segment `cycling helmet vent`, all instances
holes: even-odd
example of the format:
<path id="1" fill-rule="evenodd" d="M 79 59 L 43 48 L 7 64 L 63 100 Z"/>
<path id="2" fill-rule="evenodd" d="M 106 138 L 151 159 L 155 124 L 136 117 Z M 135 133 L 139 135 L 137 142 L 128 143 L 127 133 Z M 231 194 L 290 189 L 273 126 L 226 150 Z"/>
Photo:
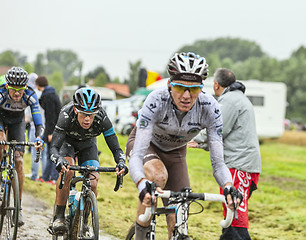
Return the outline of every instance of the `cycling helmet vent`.
<path id="1" fill-rule="evenodd" d="M 205 58 L 195 54 L 195 53 L 190 52 L 186 53 L 182 52 L 183 53 L 175 53 L 175 54 L 170 60 L 168 64 L 168 72 L 171 77 L 177 74 L 182 73 L 190 73 L 199 75 L 204 81 L 208 76 L 208 65 Z"/>
<path id="2" fill-rule="evenodd" d="M 101 99 L 100 95 L 93 90 L 89 88 L 79 88 L 75 93 L 73 97 L 73 102 L 75 107 L 80 110 L 82 111 L 89 112 L 96 112 L 100 109 L 101 105 Z"/>
<path id="3" fill-rule="evenodd" d="M 28 74 L 24 69 L 20 67 L 15 67 L 15 66 L 8 70 L 8 71 L 5 75 L 5 79 L 7 84 L 9 85 L 20 86 L 26 86 L 28 82 L 29 78 L 28 79 Z"/>

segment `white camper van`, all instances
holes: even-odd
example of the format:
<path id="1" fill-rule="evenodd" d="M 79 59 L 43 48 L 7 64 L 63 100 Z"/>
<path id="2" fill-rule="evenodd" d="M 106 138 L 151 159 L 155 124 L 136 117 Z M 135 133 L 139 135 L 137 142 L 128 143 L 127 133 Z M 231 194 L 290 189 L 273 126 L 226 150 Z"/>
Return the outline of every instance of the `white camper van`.
<path id="1" fill-rule="evenodd" d="M 286 99 L 286 93 L 287 89 L 285 84 L 281 82 L 264 82 L 257 80 L 242 80 L 244 81 L 237 80 L 244 84 L 246 88 L 246 92 L 245 93 L 252 103 L 254 107 L 256 122 L 257 134 L 260 139 L 269 138 L 276 138 L 282 136 L 284 131 L 284 122 L 287 102 Z M 213 85 L 213 78 L 209 78 L 204 81 L 204 91 L 208 92 L 214 96 Z M 146 88 L 151 90 L 155 89 L 166 84 L 168 79 L 163 79 L 150 85 Z"/>

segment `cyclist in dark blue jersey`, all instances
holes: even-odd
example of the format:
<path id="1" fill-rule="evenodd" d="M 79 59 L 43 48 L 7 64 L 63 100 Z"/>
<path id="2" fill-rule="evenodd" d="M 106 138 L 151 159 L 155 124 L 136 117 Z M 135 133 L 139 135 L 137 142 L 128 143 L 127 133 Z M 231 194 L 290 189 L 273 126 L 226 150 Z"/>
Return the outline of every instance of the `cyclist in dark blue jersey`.
<path id="1" fill-rule="evenodd" d="M 24 112 L 26 107 L 30 106 L 31 112 L 35 126 L 35 147 L 37 150 L 42 148 L 44 144 L 42 138 L 44 131 L 40 112 L 38 99 L 36 94 L 33 89 L 27 86 L 28 80 L 28 75 L 26 71 L 20 67 L 12 67 L 5 75 L 5 83 L 0 86 L 0 141 L 7 140 L 25 141 L 25 132 L 26 126 Z M 17 145 L 15 154 L 16 158 L 16 168 L 18 175 L 20 195 L 20 201 L 22 197 L 24 178 L 23 160 L 24 147 L 18 146 Z M 22 215 L 22 211 L 20 211 L 19 219 L 18 223 L 21 227 L 24 223 Z M 0 150 L 0 160 L 3 154 Z"/>
<path id="2" fill-rule="evenodd" d="M 73 171 L 69 171 L 69 165 L 76 165 L 75 160 L 77 156 L 78 165 L 99 166 L 98 150 L 96 143 L 96 137 L 103 133 L 106 142 L 112 153 L 118 169 L 117 174 L 127 174 L 127 168 L 125 164 L 125 156 L 119 145 L 117 137 L 115 133 L 111 122 L 106 113 L 101 107 L 101 99 L 100 95 L 90 88 L 80 88 L 75 93 L 73 97 L 73 102 L 69 103 L 63 107 L 60 113 L 57 124 L 53 133 L 50 152 L 52 161 L 56 164 L 56 169 L 60 172 L 66 171 L 67 172 L 63 188 L 59 190 L 60 178 L 58 179 L 56 187 L 56 202 L 55 217 L 52 228 L 54 232 L 62 232 L 68 230 L 64 217 L 66 204 L 69 193 L 69 183 L 73 175 Z M 93 191 L 97 196 L 97 186 L 99 177 L 99 173 L 91 173 L 96 176 L 91 180 L 91 186 Z"/>

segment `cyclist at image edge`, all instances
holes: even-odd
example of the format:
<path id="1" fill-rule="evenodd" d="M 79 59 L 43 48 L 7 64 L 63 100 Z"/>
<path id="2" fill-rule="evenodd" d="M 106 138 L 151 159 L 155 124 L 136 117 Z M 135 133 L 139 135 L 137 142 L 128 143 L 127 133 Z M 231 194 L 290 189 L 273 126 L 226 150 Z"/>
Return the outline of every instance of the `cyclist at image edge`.
<path id="1" fill-rule="evenodd" d="M 61 111 L 52 138 L 50 151 L 51 159 L 56 165 L 56 169 L 60 172 L 66 171 L 67 172 L 63 188 L 59 190 L 60 178 L 56 182 L 56 204 L 55 217 L 52 228 L 55 233 L 58 232 L 67 231 L 68 227 L 65 222 L 65 208 L 69 193 L 69 183 L 73 175 L 73 171 L 69 171 L 69 165 L 75 165 L 75 157 L 77 157 L 78 165 L 84 166 L 86 165 L 99 167 L 98 149 L 97 148 L 96 137 L 103 133 L 105 140 L 113 155 L 117 166 L 117 175 L 122 174 L 126 174 L 128 170 L 125 164 L 125 156 L 119 145 L 117 137 L 115 133 L 111 122 L 106 113 L 101 106 L 101 99 L 100 95 L 90 88 L 80 88 L 73 94 L 73 101 L 64 106 Z M 99 177 L 99 173 L 93 172 L 96 178 L 91 181 L 91 188 L 97 197 L 97 186 Z"/>
<path id="2" fill-rule="evenodd" d="M 218 103 L 212 96 L 202 91 L 203 81 L 208 77 L 208 66 L 205 58 L 193 53 L 176 53 L 170 60 L 168 64 L 168 72 L 170 76 L 167 86 L 155 90 L 149 94 L 138 114 L 138 118 L 136 126 L 129 136 L 126 148 L 126 153 L 129 158 L 129 162 L 130 174 L 139 191 L 139 200 L 137 212 L 137 219 L 135 233 L 135 239 L 140 240 L 145 239 L 146 232 L 149 230 L 149 222 L 143 223 L 138 220 L 138 216 L 144 212 L 146 206 L 150 206 L 150 202 L 151 196 L 146 188 L 147 182 L 153 181 L 159 185 L 158 191 L 165 189 L 175 191 L 179 191 L 186 187 L 190 187 L 186 158 L 186 144 L 203 129 L 207 129 L 211 151 L 210 156 L 214 176 L 217 182 L 225 191 L 225 195 L 229 206 L 233 209 L 233 203 L 232 196 L 236 195 L 238 198 L 237 202 L 239 205 L 241 196 L 238 192 L 232 185 L 232 178 L 229 170 L 224 163 L 222 137 L 222 118 Z M 175 223 L 175 215 L 170 213 L 167 217 L 168 233 L 169 239 L 173 230 Z M 163 199 L 164 205 L 167 205 L 167 200 Z"/>
<path id="3" fill-rule="evenodd" d="M 27 107 L 30 106 L 31 112 L 35 127 L 35 135 L 36 137 L 34 141 L 36 150 L 40 149 L 41 151 L 44 144 L 42 138 L 44 131 L 37 95 L 33 89 L 27 85 L 29 79 L 26 71 L 20 67 L 11 67 L 5 75 L 5 83 L 0 86 L 0 141 L 6 140 L 10 141 L 14 140 L 19 141 L 25 141 L 26 139 L 25 135 L 26 127 L 24 112 Z M 24 173 L 23 164 L 24 146 L 16 146 L 15 158 L 16 170 L 18 174 L 20 197 L 20 202 L 22 197 L 24 178 L 25 177 Z M 18 223 L 21 227 L 24 223 L 22 213 L 20 210 Z M 0 158 L 1 160 L 4 152 L 0 151 Z M 7 136 L 5 135 L 7 130 Z"/>

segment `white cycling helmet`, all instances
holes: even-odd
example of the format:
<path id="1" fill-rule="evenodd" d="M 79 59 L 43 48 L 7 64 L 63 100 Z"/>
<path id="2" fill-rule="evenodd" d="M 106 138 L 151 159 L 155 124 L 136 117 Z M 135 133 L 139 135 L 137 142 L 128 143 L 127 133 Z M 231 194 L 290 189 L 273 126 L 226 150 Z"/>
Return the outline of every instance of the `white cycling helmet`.
<path id="1" fill-rule="evenodd" d="M 7 84 L 9 85 L 20 86 L 26 86 L 28 82 L 29 78 L 28 79 L 28 74 L 23 68 L 19 67 L 12 67 L 12 68 L 8 70 L 8 71 L 5 75 L 5 79 Z"/>
<path id="2" fill-rule="evenodd" d="M 205 58 L 195 54 L 196 53 L 190 52 L 187 53 L 184 52 L 180 53 L 175 53 L 173 57 L 171 57 L 168 64 L 168 68 L 167 70 L 170 76 L 171 77 L 181 73 L 190 73 L 198 75 L 204 80 L 208 77 L 208 65 Z"/>

